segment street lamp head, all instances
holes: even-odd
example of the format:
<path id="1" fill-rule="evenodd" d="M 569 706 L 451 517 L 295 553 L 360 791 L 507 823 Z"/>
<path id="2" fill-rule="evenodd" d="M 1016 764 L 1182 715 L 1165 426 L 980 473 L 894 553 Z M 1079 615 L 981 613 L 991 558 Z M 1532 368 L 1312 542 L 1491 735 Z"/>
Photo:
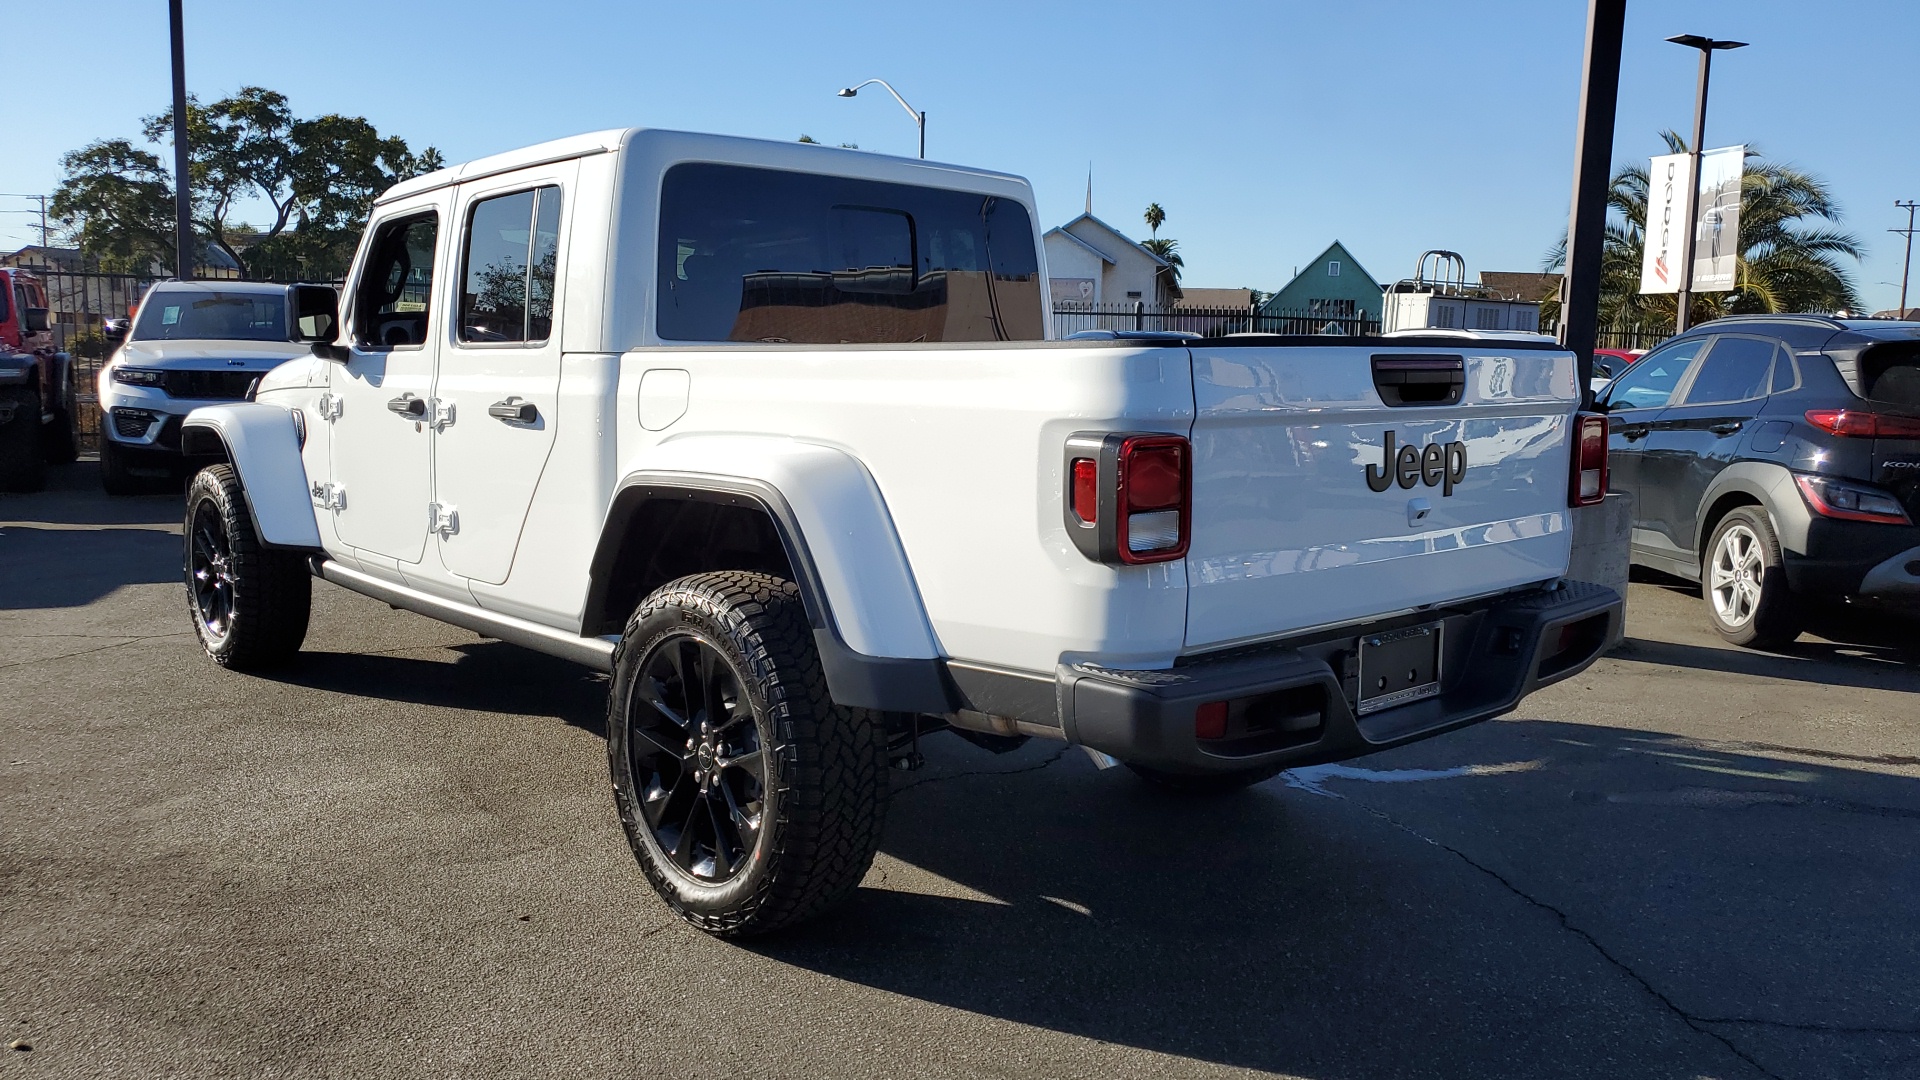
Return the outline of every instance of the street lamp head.
<path id="1" fill-rule="evenodd" d="M 1699 35 L 1685 34 L 1668 37 L 1664 39 L 1670 42 L 1703 50 L 1729 50 L 1744 47 L 1749 43 L 1727 40 L 1718 40 Z"/>
<path id="2" fill-rule="evenodd" d="M 857 96 L 857 88 L 843 88 L 837 92 L 837 97 L 850 98 Z"/>

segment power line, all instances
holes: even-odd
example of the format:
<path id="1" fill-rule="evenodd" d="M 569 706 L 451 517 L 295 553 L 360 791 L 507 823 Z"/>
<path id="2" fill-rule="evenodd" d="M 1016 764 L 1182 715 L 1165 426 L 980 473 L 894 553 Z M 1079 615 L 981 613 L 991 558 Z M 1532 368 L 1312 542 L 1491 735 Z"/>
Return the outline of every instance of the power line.
<path id="1" fill-rule="evenodd" d="M 7 193 L 0 193 L 0 197 L 14 197 L 37 200 L 39 204 L 38 212 L 40 219 L 41 246 L 45 248 L 50 247 L 50 234 L 48 218 L 48 196 L 41 194 Z M 31 213 L 34 211 L 7 211 L 10 212 Z"/>
<path id="2" fill-rule="evenodd" d="M 1893 229 L 1887 230 L 1897 234 L 1904 234 L 1906 241 L 1899 306 L 1899 316 L 1904 319 L 1907 315 L 1908 282 L 1911 263 L 1912 242 L 1915 229 L 1914 224 L 1916 207 L 1920 207 L 1920 202 L 1895 200 L 1896 208 L 1908 209 L 1909 215 L 1909 223 L 1905 229 Z"/>

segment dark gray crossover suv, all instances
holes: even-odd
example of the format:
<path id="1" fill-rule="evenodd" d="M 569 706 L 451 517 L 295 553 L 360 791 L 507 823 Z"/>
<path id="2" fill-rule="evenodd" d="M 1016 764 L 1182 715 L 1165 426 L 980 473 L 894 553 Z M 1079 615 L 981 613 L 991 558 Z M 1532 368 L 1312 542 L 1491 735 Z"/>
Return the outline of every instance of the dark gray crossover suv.
<path id="1" fill-rule="evenodd" d="M 1600 392 L 1600 407 L 1609 414 L 1611 489 L 1635 494 L 1632 562 L 1700 582 L 1713 628 L 1732 643 L 1764 648 L 1787 644 L 1800 634 L 1809 605 L 1825 602 L 1868 604 L 1920 615 L 1920 411 L 1920 323 L 1797 315 L 1728 317 L 1693 328 L 1648 353 Z"/>

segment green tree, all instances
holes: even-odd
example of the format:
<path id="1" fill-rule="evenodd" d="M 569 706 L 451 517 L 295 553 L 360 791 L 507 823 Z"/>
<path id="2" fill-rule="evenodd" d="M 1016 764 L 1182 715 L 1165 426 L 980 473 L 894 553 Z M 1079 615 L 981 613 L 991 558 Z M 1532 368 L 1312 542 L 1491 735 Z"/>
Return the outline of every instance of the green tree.
<path id="1" fill-rule="evenodd" d="M 1854 279 L 1842 259 L 1862 257 L 1859 239 L 1831 226 L 1843 216 L 1825 181 L 1790 164 L 1768 161 L 1749 148 L 1742 183 L 1735 288 L 1729 292 L 1694 295 L 1690 320 L 1695 323 L 1730 314 L 1827 311 L 1859 306 Z M 1611 180 L 1608 197 L 1609 215 L 1602 252 L 1600 318 L 1602 327 L 1639 327 L 1656 333 L 1674 328 L 1678 299 L 1672 294 L 1640 294 L 1639 289 L 1649 189 L 1646 164 L 1621 165 Z M 1563 237 L 1551 247 L 1543 263 L 1547 271 L 1565 270 L 1566 242 Z M 1687 151 L 1683 138 L 1668 130 L 1662 136 L 1672 154 Z M 1558 317 L 1558 303 L 1544 305 L 1543 320 Z"/>
<path id="2" fill-rule="evenodd" d="M 1152 235 L 1157 239 L 1157 230 L 1164 222 L 1166 218 L 1165 212 L 1158 203 L 1154 202 L 1149 204 L 1143 214 L 1144 222 L 1148 224 Z"/>
<path id="3" fill-rule="evenodd" d="M 1158 237 L 1142 242 L 1141 246 L 1163 260 L 1168 265 L 1164 271 L 1170 278 L 1172 283 L 1177 286 L 1184 266 L 1184 261 L 1178 250 L 1178 240 Z"/>
<path id="4" fill-rule="evenodd" d="M 71 239 L 85 254 L 109 272 L 144 272 L 155 262 L 171 265 L 174 246 L 174 199 L 170 176 L 155 155 L 123 139 L 100 140 L 63 156 L 61 163 L 66 176 L 49 202 L 49 214 L 63 224 Z"/>
<path id="5" fill-rule="evenodd" d="M 431 147 L 415 154 L 401 138 L 381 136 L 365 118 L 330 115 L 304 120 L 295 117 L 284 95 L 261 87 L 248 87 L 205 106 L 189 98 L 187 117 L 192 224 L 197 234 L 229 256 L 246 276 L 329 278 L 343 276 L 374 198 L 398 181 L 442 166 L 440 155 Z M 67 173 L 50 208 L 87 256 L 119 269 L 144 270 L 153 259 L 171 263 L 173 198 L 168 174 L 155 155 L 122 139 L 94 143 L 62 159 Z M 173 118 L 170 110 L 144 120 L 143 133 L 154 143 L 170 142 Z M 257 198 L 269 206 L 269 221 L 256 228 L 236 219 L 241 208 Z"/>

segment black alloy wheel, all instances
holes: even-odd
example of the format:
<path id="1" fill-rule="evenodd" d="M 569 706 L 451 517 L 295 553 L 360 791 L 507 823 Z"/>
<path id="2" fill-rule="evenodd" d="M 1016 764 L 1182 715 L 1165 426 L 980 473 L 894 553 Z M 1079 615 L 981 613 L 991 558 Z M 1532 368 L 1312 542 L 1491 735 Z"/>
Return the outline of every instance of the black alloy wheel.
<path id="1" fill-rule="evenodd" d="M 215 503 L 207 499 L 196 504 L 191 520 L 188 544 L 188 586 L 200 620 L 201 632 L 210 644 L 224 642 L 231 630 L 234 607 L 233 555 L 225 524 Z"/>
<path id="2" fill-rule="evenodd" d="M 754 856 L 760 838 L 767 791 L 767 760 L 750 700 L 743 691 L 741 676 L 714 644 L 696 633 L 682 632 L 660 639 L 642 660 L 638 683 L 628 702 L 629 766 L 644 823 L 672 865 L 702 885 L 717 885 L 735 878 Z"/>

